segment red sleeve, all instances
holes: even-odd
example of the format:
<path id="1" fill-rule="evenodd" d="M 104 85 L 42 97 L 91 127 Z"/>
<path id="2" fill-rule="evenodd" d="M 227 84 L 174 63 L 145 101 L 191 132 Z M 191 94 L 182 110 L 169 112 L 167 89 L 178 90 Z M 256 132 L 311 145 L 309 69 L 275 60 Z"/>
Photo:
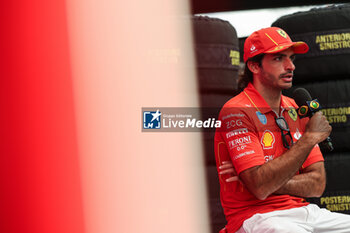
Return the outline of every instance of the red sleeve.
<path id="1" fill-rule="evenodd" d="M 309 166 L 314 163 L 322 161 L 324 161 L 324 159 L 319 147 L 318 144 L 312 149 L 312 150 L 309 155 L 305 161 L 302 166 L 302 170 L 303 169 Z M 302 118 L 301 121 L 303 126 L 302 130 L 304 131 L 306 125 L 309 120 L 308 118 Z"/>
<path id="2" fill-rule="evenodd" d="M 245 113 L 236 109 L 225 109 L 221 112 L 220 117 L 222 124 L 220 133 L 223 140 L 224 140 L 231 159 L 237 173 L 238 174 L 247 169 L 256 166 L 262 165 L 265 163 L 264 154 L 254 125 L 249 118 Z"/>
<path id="3" fill-rule="evenodd" d="M 316 145 L 312 150 L 309 155 L 305 162 L 303 163 L 302 167 L 303 169 L 309 166 L 314 163 L 322 161 L 324 161 L 323 155 L 322 154 L 318 145 Z"/>

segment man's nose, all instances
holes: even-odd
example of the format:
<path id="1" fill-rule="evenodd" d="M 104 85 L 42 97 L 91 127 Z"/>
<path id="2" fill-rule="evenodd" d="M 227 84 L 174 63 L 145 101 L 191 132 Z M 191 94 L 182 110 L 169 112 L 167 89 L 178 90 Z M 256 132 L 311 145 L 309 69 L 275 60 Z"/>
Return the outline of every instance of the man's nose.
<path id="1" fill-rule="evenodd" d="M 285 67 L 286 70 L 294 71 L 295 70 L 295 66 L 292 59 L 288 58 L 287 60 L 286 58 Z"/>

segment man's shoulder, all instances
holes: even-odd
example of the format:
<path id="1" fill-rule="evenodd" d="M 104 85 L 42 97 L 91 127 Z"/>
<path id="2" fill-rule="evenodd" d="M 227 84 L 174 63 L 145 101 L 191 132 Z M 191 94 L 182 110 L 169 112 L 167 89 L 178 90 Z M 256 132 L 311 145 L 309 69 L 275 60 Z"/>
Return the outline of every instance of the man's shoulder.
<path id="1" fill-rule="evenodd" d="M 241 92 L 237 95 L 228 100 L 224 105 L 223 108 L 237 107 L 241 107 L 248 103 L 247 100 L 248 100 L 246 96 L 243 91 Z"/>
<path id="2" fill-rule="evenodd" d="M 294 99 L 291 98 L 287 96 L 283 95 L 282 96 L 284 102 L 286 102 L 284 103 L 288 105 L 288 107 L 298 108 L 298 106 L 294 100 Z"/>
<path id="3" fill-rule="evenodd" d="M 226 102 L 222 108 L 220 112 L 220 117 L 223 121 L 224 120 L 229 116 L 243 117 L 249 115 L 249 111 L 252 107 L 251 103 L 243 91 L 237 95 Z"/>

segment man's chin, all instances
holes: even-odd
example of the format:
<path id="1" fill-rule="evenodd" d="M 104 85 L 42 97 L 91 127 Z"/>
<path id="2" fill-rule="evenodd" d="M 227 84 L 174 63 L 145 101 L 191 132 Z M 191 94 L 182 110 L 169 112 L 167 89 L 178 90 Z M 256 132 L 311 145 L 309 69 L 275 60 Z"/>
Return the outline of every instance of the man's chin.
<path id="1" fill-rule="evenodd" d="M 281 86 L 283 90 L 290 89 L 292 86 L 292 82 L 287 82 L 289 83 L 285 83 Z"/>

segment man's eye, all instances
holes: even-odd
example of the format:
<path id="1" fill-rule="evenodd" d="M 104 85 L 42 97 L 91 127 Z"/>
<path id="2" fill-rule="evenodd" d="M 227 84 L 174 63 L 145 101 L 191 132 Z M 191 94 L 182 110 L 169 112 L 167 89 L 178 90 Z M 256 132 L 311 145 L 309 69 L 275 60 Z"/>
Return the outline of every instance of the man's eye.
<path id="1" fill-rule="evenodd" d="M 290 57 L 291 61 L 294 61 L 296 57 L 297 56 L 292 56 Z"/>
<path id="2" fill-rule="evenodd" d="M 275 61 L 279 61 L 282 60 L 282 57 L 278 56 L 274 58 Z"/>

